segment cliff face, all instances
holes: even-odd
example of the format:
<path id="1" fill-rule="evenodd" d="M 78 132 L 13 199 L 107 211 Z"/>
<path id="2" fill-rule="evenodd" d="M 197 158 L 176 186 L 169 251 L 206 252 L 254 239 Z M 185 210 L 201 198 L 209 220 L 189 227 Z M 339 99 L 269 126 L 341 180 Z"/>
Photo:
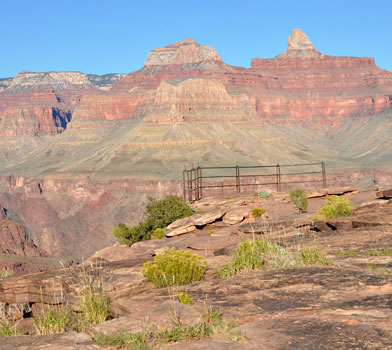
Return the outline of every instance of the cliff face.
<path id="1" fill-rule="evenodd" d="M 392 73 L 377 67 L 372 58 L 337 57 L 325 55 L 316 50 L 306 35 L 297 28 L 289 37 L 287 50 L 272 59 L 254 58 L 250 69 L 226 65 L 214 48 L 187 39 L 165 47 L 152 50 L 148 55 L 143 68 L 126 76 L 112 74 L 100 77 L 75 72 L 63 73 L 43 73 L 21 72 L 11 82 L 4 80 L 6 88 L 0 92 L 0 134 L 5 135 L 16 135 L 20 134 L 35 135 L 54 134 L 63 132 L 73 117 L 76 121 L 137 119 L 144 118 L 147 123 L 187 121 L 234 120 L 248 122 L 248 116 L 257 116 L 260 121 L 289 124 L 306 121 L 310 118 L 317 119 L 317 123 L 341 123 L 342 118 L 374 114 L 390 108 L 392 103 Z"/>
<path id="2" fill-rule="evenodd" d="M 175 181 L 149 181 L 128 179 L 103 181 L 96 180 L 67 178 L 59 179 L 37 179 L 25 177 L 5 176 L 0 178 L 0 203 L 10 211 L 17 213 L 18 217 L 31 232 L 32 238 L 28 237 L 23 226 L 12 221 L 4 215 L 0 205 L 0 242 L 0 253 L 5 252 L 13 254 L 36 256 L 40 251 L 35 244 L 54 256 L 79 257 L 114 243 L 112 230 L 120 221 L 129 224 L 137 224 L 147 201 L 147 196 L 161 196 L 165 193 L 181 194 L 180 183 Z"/>
<path id="3" fill-rule="evenodd" d="M 9 136 L 28 135 L 32 136 L 53 135 L 63 132 L 66 128 L 72 117 L 73 112 L 83 95 L 97 92 L 97 88 L 92 85 L 85 74 L 76 72 L 50 72 L 46 73 L 22 72 L 15 76 L 6 88 L 0 92 L 0 136 Z"/>
<path id="4" fill-rule="evenodd" d="M 44 257 L 48 254 L 45 252 L 36 245 L 28 234 L 25 227 L 23 225 L 12 220 L 11 215 L 9 215 L 9 210 L 0 205 L 0 254 L 9 254 L 23 256 L 39 256 Z"/>
<path id="5" fill-rule="evenodd" d="M 374 114 L 389 108 L 392 103 L 392 73 L 384 70 L 376 66 L 373 58 L 337 57 L 324 55 L 315 50 L 305 34 L 296 29 L 289 38 L 288 49 L 273 59 L 252 59 L 252 70 L 264 77 L 263 90 L 273 92 L 266 96 L 262 93 L 254 95 L 258 116 L 272 118 L 279 115 L 302 119 L 315 117 L 319 119 L 324 117 L 331 123 L 330 117 L 335 117 L 335 123 L 341 123 L 341 117 L 347 117 Z"/>
<path id="6" fill-rule="evenodd" d="M 235 99 L 238 95 L 246 95 L 254 110 L 255 114 L 262 119 L 267 118 L 269 122 L 282 122 L 281 118 L 286 118 L 285 123 L 293 123 L 311 118 L 326 119 L 331 123 L 330 117 L 338 117 L 335 122 L 340 123 L 340 118 L 377 113 L 390 107 L 392 102 L 392 73 L 377 67 L 372 58 L 338 57 L 324 55 L 315 49 L 313 45 L 302 31 L 297 29 L 289 36 L 288 49 L 272 59 L 253 59 L 250 69 L 230 66 L 224 63 L 212 48 L 199 45 L 192 40 L 187 40 L 159 49 L 153 50 L 147 57 L 145 65 L 141 70 L 132 73 L 114 85 L 112 92 L 125 94 L 131 92 L 151 91 L 155 96 L 145 111 L 156 110 L 157 101 L 162 93 L 162 80 L 176 86 L 179 79 L 190 78 L 209 79 L 222 83 L 230 96 Z M 210 88 L 205 86 L 205 97 L 198 94 L 200 87 L 195 84 L 194 101 L 204 101 Z M 212 112 L 205 100 L 205 106 L 199 105 L 199 112 L 207 116 Z M 173 115 L 166 109 L 166 119 L 178 120 L 177 109 L 172 109 Z M 175 105 L 187 104 L 186 97 L 177 93 Z M 216 116 L 230 107 L 230 102 L 227 107 L 212 109 Z M 157 119 L 150 117 L 145 120 Z"/>

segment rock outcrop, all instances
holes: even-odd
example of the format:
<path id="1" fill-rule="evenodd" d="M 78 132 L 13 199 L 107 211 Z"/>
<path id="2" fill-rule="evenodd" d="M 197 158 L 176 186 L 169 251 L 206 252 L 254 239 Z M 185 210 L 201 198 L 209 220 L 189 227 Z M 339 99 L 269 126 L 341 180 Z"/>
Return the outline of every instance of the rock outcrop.
<path id="1" fill-rule="evenodd" d="M 37 246 L 28 235 L 25 228 L 23 226 L 8 219 L 2 219 L 0 222 L 0 254 L 10 254 L 24 256 L 47 256 L 47 253 L 38 248 Z"/>
<path id="2" fill-rule="evenodd" d="M 21 72 L 14 77 L 7 88 L 0 92 L 0 136 L 9 136 L 28 135 L 32 136 L 53 135 L 63 132 L 72 118 L 72 112 L 79 103 L 81 96 L 87 93 L 93 93 L 97 90 L 90 82 L 85 74 L 77 72 L 51 72 L 45 73 L 25 72 Z"/>
<path id="3" fill-rule="evenodd" d="M 223 320 L 212 335 L 183 340 L 172 338 L 172 344 L 159 344 L 164 349 L 250 349 L 337 349 L 388 349 L 392 347 L 392 336 L 390 300 L 392 284 L 390 279 L 392 261 L 390 227 L 392 208 L 389 200 L 377 199 L 375 191 L 347 194 L 357 207 L 364 210 L 349 217 L 337 218 L 335 229 L 327 232 L 299 223 L 313 215 L 324 201 L 316 197 L 310 198 L 309 213 L 296 213 L 292 202 L 281 201 L 282 194 L 267 199 L 257 198 L 258 204 L 246 199 L 224 199 L 210 198 L 197 206 L 213 213 L 217 202 L 230 208 L 264 204 L 269 215 L 264 224 L 269 226 L 268 239 L 294 253 L 302 249 L 314 249 L 316 243 L 318 251 L 325 252 L 329 264 L 283 266 L 266 270 L 245 271 L 230 278 L 218 278 L 217 270 L 231 259 L 228 255 L 238 241 L 259 239 L 258 233 L 247 234 L 232 226 L 221 227 L 222 222 L 216 221 L 207 229 L 224 230 L 226 235 L 217 240 L 204 228 L 196 234 L 188 233 L 181 237 L 140 242 L 131 247 L 112 247 L 99 252 L 84 265 L 24 276 L 0 279 L 0 302 L 5 303 L 4 310 L 15 310 L 16 319 L 24 317 L 22 324 L 33 323 L 32 318 L 40 317 L 45 309 L 53 310 L 53 304 L 65 305 L 70 310 L 80 311 L 80 295 L 86 276 L 92 281 L 99 276 L 104 290 L 111 299 L 110 310 L 112 319 L 88 329 L 87 333 L 76 334 L 71 332 L 57 335 L 36 336 L 32 327 L 28 336 L 0 338 L 0 347 L 20 350 L 47 347 L 62 350 L 70 348 L 87 349 L 99 348 L 95 342 L 98 335 L 118 335 L 128 332 L 140 334 L 140 339 L 151 330 L 196 325 L 210 312 L 210 317 L 220 314 Z M 159 248 L 174 246 L 209 256 L 205 279 L 188 285 L 171 288 L 157 288 L 141 274 L 142 264 L 152 258 Z M 192 300 L 193 306 L 181 304 L 174 294 L 185 291 Z M 355 222 L 362 219 L 363 225 L 356 227 L 343 225 L 348 220 Z M 17 306 L 27 302 L 32 309 L 27 313 Z M 365 207 L 369 199 L 380 202 L 377 207 Z M 286 222 L 285 231 L 274 225 L 274 222 Z M 370 226 L 376 218 L 380 226 Z M 232 247 L 227 246 L 233 238 Z M 264 258 L 274 259 L 273 255 Z"/>
<path id="4" fill-rule="evenodd" d="M 199 45 L 194 39 L 189 38 L 182 41 L 167 46 L 163 48 L 158 48 L 151 51 L 146 58 L 144 65 L 147 66 L 152 66 L 154 65 L 161 66 L 173 64 L 180 65 L 197 63 L 211 61 L 223 61 L 214 48 L 206 45 Z"/>
<path id="5" fill-rule="evenodd" d="M 313 45 L 304 32 L 299 29 L 294 29 L 294 30 L 288 39 L 288 46 L 287 51 L 283 52 L 276 57 L 279 58 L 317 58 L 319 59 L 323 57 L 323 55 L 315 49 Z"/>

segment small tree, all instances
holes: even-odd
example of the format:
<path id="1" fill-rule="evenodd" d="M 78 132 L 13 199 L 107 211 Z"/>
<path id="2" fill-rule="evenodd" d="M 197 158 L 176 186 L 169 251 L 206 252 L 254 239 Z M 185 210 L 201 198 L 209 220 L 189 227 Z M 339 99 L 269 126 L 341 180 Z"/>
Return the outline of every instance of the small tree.
<path id="1" fill-rule="evenodd" d="M 308 205 L 308 199 L 304 190 L 299 188 L 297 188 L 290 191 L 289 192 L 290 199 L 291 199 L 294 204 L 297 208 L 299 212 L 306 212 Z"/>
<path id="2" fill-rule="evenodd" d="M 172 195 L 170 195 L 161 200 L 150 197 L 148 199 L 148 203 L 145 210 L 145 220 L 139 223 L 139 225 L 127 227 L 125 224 L 121 223 L 113 229 L 113 234 L 121 244 L 130 246 L 136 242 L 150 239 L 152 234 L 158 229 L 162 230 L 170 224 L 178 219 L 192 215 L 194 212 L 192 208 L 186 204 L 185 200 L 179 197 Z M 159 232 L 159 236 L 163 236 L 163 231 Z M 155 234 L 154 238 L 158 238 Z"/>

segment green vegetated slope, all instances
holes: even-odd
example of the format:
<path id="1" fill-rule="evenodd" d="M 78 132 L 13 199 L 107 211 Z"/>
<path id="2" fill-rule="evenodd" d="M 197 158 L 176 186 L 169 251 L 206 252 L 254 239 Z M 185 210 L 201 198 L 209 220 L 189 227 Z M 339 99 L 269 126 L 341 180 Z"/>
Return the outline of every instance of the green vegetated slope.
<path id="1" fill-rule="evenodd" d="M 90 128 L 77 128 L 77 122 L 63 133 L 44 140 L 39 144 L 25 146 L 24 151 L 7 158 L 0 168 L 1 173 L 11 173 L 31 176 L 88 174 L 100 178 L 129 176 L 154 178 L 158 177 L 179 178 L 183 169 L 199 163 L 203 165 L 231 165 L 304 163 L 324 160 L 330 169 L 339 170 L 361 168 L 370 168 L 391 167 L 392 157 L 389 151 L 392 147 L 392 112 L 389 110 L 370 117 L 353 117 L 346 119 L 339 125 L 331 126 L 310 120 L 301 124 L 283 125 L 214 122 L 208 123 L 183 123 L 162 125 L 146 124 L 141 119 L 121 122 L 99 121 L 90 121 Z"/>

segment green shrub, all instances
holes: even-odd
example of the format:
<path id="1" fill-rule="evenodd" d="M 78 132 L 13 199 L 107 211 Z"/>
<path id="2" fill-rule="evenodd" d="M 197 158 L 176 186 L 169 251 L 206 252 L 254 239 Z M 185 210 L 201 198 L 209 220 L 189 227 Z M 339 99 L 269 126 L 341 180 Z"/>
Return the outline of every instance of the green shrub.
<path id="1" fill-rule="evenodd" d="M 308 205 L 308 199 L 303 189 L 297 188 L 296 189 L 289 191 L 289 194 L 290 198 L 299 211 L 300 212 L 306 212 Z"/>
<path id="2" fill-rule="evenodd" d="M 177 297 L 178 301 L 186 305 L 192 305 L 193 303 L 191 296 L 188 293 L 182 292 L 181 293 L 177 293 L 173 296 Z"/>
<path id="3" fill-rule="evenodd" d="M 303 264 L 306 265 L 330 265 L 330 262 L 328 261 L 324 252 L 320 250 L 321 249 L 317 246 L 310 248 L 304 248 L 300 250 L 299 255 L 300 253 L 300 258 Z"/>
<path id="4" fill-rule="evenodd" d="M 348 216 L 353 214 L 353 204 L 348 198 L 341 196 L 332 195 L 327 197 L 325 205 L 318 211 L 314 219 L 317 220 L 324 220 L 332 218 L 335 218 L 343 216 Z"/>
<path id="5" fill-rule="evenodd" d="M 133 244 L 137 242 L 149 239 L 148 230 L 146 226 L 143 222 L 137 226 L 133 226 L 127 227 L 124 223 L 119 223 L 119 225 L 113 229 L 113 234 L 120 244 L 131 246 Z"/>
<path id="6" fill-rule="evenodd" d="M 295 265 L 295 260 L 283 247 L 271 241 L 263 240 L 253 240 L 241 242 L 233 253 L 233 257 L 231 261 L 218 270 L 218 276 L 222 278 L 229 277 L 244 271 L 254 270 L 257 269 L 278 268 Z"/>
<path id="7" fill-rule="evenodd" d="M 259 218 L 266 212 L 265 209 L 256 207 L 252 209 L 252 216 L 255 218 Z"/>
<path id="8" fill-rule="evenodd" d="M 5 270 L 0 272 L 0 278 L 8 278 L 13 276 L 14 272 L 12 269 L 10 270 Z"/>
<path id="9" fill-rule="evenodd" d="M 158 228 L 156 229 L 155 229 L 153 233 L 151 235 L 151 239 L 162 239 L 164 236 L 164 230 L 162 228 Z"/>
<path id="10" fill-rule="evenodd" d="M 258 191 L 258 196 L 261 198 L 268 199 L 269 195 L 269 193 L 265 191 L 261 190 L 262 191 Z"/>
<path id="11" fill-rule="evenodd" d="M 164 228 L 173 222 L 181 218 L 188 217 L 194 213 L 193 209 L 187 205 L 184 199 L 180 197 L 172 195 L 170 195 L 161 200 L 157 200 L 151 197 L 148 198 L 149 202 L 146 207 L 145 212 L 147 218 L 145 221 L 151 232 L 158 228 Z"/>
<path id="12" fill-rule="evenodd" d="M 150 261 L 144 264 L 142 271 L 143 275 L 149 279 L 158 288 L 174 285 L 184 285 L 191 282 L 201 280 L 204 276 L 207 263 L 203 258 L 196 254 L 191 254 L 190 252 L 182 250 L 176 250 L 173 248 L 164 250 L 163 252 L 155 256 L 153 261 Z"/>
<path id="13" fill-rule="evenodd" d="M 191 215 L 194 213 L 193 209 L 187 205 L 183 198 L 177 197 L 179 196 L 170 195 L 161 200 L 150 197 L 148 199 L 148 203 L 145 209 L 145 220 L 138 224 L 140 225 L 127 227 L 125 224 L 121 223 L 113 229 L 113 234 L 121 244 L 130 246 L 137 242 L 150 239 L 155 230 L 166 228 L 168 225 L 177 220 Z"/>

